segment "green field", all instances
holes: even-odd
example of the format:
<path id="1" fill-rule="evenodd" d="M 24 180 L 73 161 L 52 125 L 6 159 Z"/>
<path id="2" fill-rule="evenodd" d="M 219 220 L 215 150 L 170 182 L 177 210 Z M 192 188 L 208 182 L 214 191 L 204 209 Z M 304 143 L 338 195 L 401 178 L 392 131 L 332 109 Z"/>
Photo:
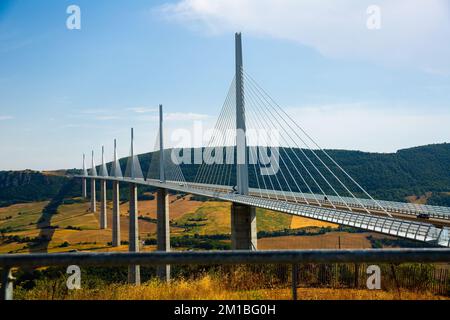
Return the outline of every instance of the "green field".
<path id="1" fill-rule="evenodd" d="M 99 230 L 99 214 L 89 212 L 89 202 L 76 198 L 71 198 L 63 201 L 51 215 L 43 213 L 49 202 L 38 202 L 14 205 L 0 209 L 0 253 L 57 252 L 94 250 L 98 251 L 127 250 L 128 230 L 128 202 L 121 203 L 121 234 L 122 246 L 118 248 L 111 247 L 112 236 L 111 225 L 111 203 L 108 203 L 108 230 Z M 275 212 L 258 208 L 256 212 L 257 216 L 257 230 L 264 238 L 260 239 L 262 249 L 282 249 L 335 247 L 339 241 L 348 248 L 369 248 L 376 242 L 378 246 L 400 246 L 404 244 L 392 242 L 393 238 L 369 233 L 359 234 L 349 233 L 344 230 L 339 230 L 339 239 L 330 234 L 339 226 L 305 218 Z M 203 249 L 229 249 L 231 228 L 230 203 L 218 201 L 201 201 L 173 196 L 170 205 L 172 209 L 171 222 L 171 234 L 174 250 Z M 156 242 L 156 200 L 139 201 L 139 229 L 142 251 L 154 250 Z M 302 233 L 297 235 L 289 230 Z M 367 237 L 373 237 L 371 242 Z"/>
<path id="2" fill-rule="evenodd" d="M 0 208 L 0 231 L 5 231 L 12 230 L 17 231 L 35 229 L 40 218 L 42 214 L 42 211 L 49 201 L 45 201 L 43 202 L 38 202 L 19 204 L 13 205 L 8 207 Z"/>
<path id="3" fill-rule="evenodd" d="M 0 209 L 0 227 L 2 231 L 0 242 L 0 253 L 55 252 L 75 250 L 111 250 L 111 229 L 99 230 L 98 213 L 94 214 L 89 211 L 89 203 L 74 197 L 74 200 L 66 201 L 58 207 L 55 213 L 48 217 L 42 213 L 48 202 L 40 202 L 14 205 Z M 201 202 L 174 198 L 170 205 L 174 210 L 174 217 L 171 221 L 171 229 L 172 237 L 229 235 L 231 231 L 230 222 L 230 213 L 231 207 L 230 203 L 211 201 Z M 273 231 L 289 229 L 291 225 L 292 216 L 281 214 L 266 210 L 257 209 L 257 231 Z M 140 234 L 141 240 L 156 239 L 156 225 L 154 221 L 156 204 L 151 201 L 143 201 L 138 214 L 144 218 L 139 219 Z M 128 202 L 121 205 L 121 226 L 122 240 L 125 244 L 120 250 L 126 250 L 126 242 L 128 237 Z M 155 246 L 145 245 L 142 250 L 152 250 Z M 109 203 L 108 208 L 108 214 L 111 215 L 111 207 Z M 227 239 L 223 243 L 230 243 Z M 185 207 L 187 212 L 182 212 Z"/>

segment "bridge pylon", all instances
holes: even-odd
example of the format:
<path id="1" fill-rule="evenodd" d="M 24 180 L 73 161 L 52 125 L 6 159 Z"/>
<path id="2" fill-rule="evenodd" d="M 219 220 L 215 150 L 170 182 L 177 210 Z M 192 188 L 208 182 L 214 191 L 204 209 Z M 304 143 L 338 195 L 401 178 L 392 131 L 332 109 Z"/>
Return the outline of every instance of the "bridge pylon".
<path id="1" fill-rule="evenodd" d="M 112 225 L 112 246 L 117 247 L 121 245 L 120 220 L 120 187 L 118 181 L 113 181 L 113 191 L 112 198 L 113 202 Z M 111 175 L 115 177 L 121 177 L 122 175 L 120 167 L 120 164 L 118 160 L 117 151 L 117 146 L 116 139 L 114 139 L 114 161 L 112 166 Z"/>
<path id="2" fill-rule="evenodd" d="M 236 91 L 236 162 L 236 179 L 237 183 L 236 188 L 237 192 L 242 195 L 249 195 L 248 164 L 248 153 L 246 131 L 245 101 L 244 90 L 243 68 L 242 39 L 241 33 L 235 33 L 235 51 L 236 73 L 235 77 Z M 233 203 L 231 209 L 231 228 L 232 250 L 257 250 L 256 220 L 256 212 L 255 208 L 251 206 Z"/>
<path id="3" fill-rule="evenodd" d="M 157 251 L 170 252 L 170 232 L 169 209 L 169 193 L 167 189 L 163 188 L 158 188 L 157 191 Z M 163 131 L 163 106 L 159 105 L 159 151 L 160 161 L 159 166 L 160 178 L 160 182 L 163 183 L 166 181 L 165 176 L 165 168 Z M 170 265 L 157 266 L 157 276 L 163 281 L 169 281 L 171 270 Z"/>
<path id="4" fill-rule="evenodd" d="M 83 199 L 87 199 L 87 179 L 84 177 L 88 176 L 88 171 L 87 173 L 85 158 L 85 154 L 83 154 L 83 170 L 82 187 L 82 197 Z"/>
<path id="5" fill-rule="evenodd" d="M 106 180 L 101 179 L 103 180 L 100 180 L 101 188 L 101 203 L 100 222 L 100 229 L 107 229 L 107 187 Z M 104 146 L 102 146 L 102 163 L 101 167 L 100 174 L 103 178 L 108 176 L 108 174 L 105 162 L 104 151 Z"/>
<path id="6" fill-rule="evenodd" d="M 129 214 L 129 252 L 139 252 L 140 250 L 139 240 L 138 217 L 138 211 L 137 188 L 137 184 L 131 182 L 130 187 L 130 191 Z M 128 273 L 128 283 L 136 285 L 140 285 L 140 265 L 130 265 Z"/>
<path id="7" fill-rule="evenodd" d="M 243 195 L 248 195 L 249 191 L 248 172 L 248 160 L 247 145 L 246 128 L 245 105 L 244 89 L 243 68 L 242 43 L 241 33 L 236 33 L 235 37 L 236 63 L 236 105 L 236 154 L 237 152 L 236 162 L 237 191 Z"/>
<path id="8" fill-rule="evenodd" d="M 138 218 L 138 214 L 137 183 L 130 183 L 129 216 L 129 252 L 140 252 L 139 233 Z M 128 280 L 129 284 L 140 285 L 140 265 L 129 265 Z M 132 128 L 131 130 L 131 153 L 130 157 L 131 161 L 131 179 L 135 179 L 134 172 L 134 133 Z"/>
<path id="9" fill-rule="evenodd" d="M 92 175 L 91 182 L 91 202 L 90 209 L 92 213 L 96 212 L 96 181 L 94 177 L 98 176 L 97 175 L 97 173 L 94 158 L 94 151 L 92 151 L 91 174 L 90 172 L 91 177 Z"/>

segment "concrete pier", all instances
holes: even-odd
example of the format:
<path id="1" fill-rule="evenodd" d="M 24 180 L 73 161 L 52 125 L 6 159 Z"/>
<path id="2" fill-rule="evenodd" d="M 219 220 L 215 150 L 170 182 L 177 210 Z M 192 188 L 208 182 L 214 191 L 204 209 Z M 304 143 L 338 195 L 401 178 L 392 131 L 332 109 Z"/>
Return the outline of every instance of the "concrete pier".
<path id="1" fill-rule="evenodd" d="M 121 245 L 120 223 L 120 201 L 119 186 L 119 182 L 115 181 L 113 183 L 113 196 L 112 194 L 113 202 L 112 224 L 112 245 L 113 247 L 117 247 Z"/>
<path id="2" fill-rule="evenodd" d="M 168 190 L 160 187 L 157 191 L 157 250 L 159 251 L 170 252 L 170 231 L 169 208 L 169 194 Z M 157 274 L 159 278 L 163 281 L 170 281 L 170 275 L 171 271 L 170 265 L 161 265 L 157 267 Z"/>
<path id="3" fill-rule="evenodd" d="M 100 229 L 107 229 L 107 195 L 106 180 L 102 180 L 100 181 L 101 185 L 101 203 L 100 222 Z"/>
<path id="4" fill-rule="evenodd" d="M 82 195 L 83 199 L 87 199 L 87 183 L 86 178 L 82 178 Z"/>
<path id="5" fill-rule="evenodd" d="M 90 208 L 91 212 L 96 212 L 96 183 L 95 179 L 91 179 L 91 204 Z"/>
<path id="6" fill-rule="evenodd" d="M 87 180 L 86 178 L 82 178 L 82 197 L 83 199 L 87 199 Z M 86 168 L 86 158 L 84 153 L 83 155 L 83 170 L 82 174 L 85 176 L 89 175 L 88 174 L 88 172 Z"/>
<path id="7" fill-rule="evenodd" d="M 256 217 L 256 208 L 246 205 L 239 204 L 233 203 L 231 210 L 231 234 L 232 250 L 257 250 L 257 240 Z"/>
<path id="8" fill-rule="evenodd" d="M 130 191 L 129 214 L 129 252 L 139 252 L 139 239 L 138 216 L 138 212 L 137 189 L 137 185 L 132 183 L 130 186 Z M 130 284 L 139 285 L 140 283 L 140 266 L 136 265 L 131 265 L 133 266 L 129 266 L 128 281 Z"/>

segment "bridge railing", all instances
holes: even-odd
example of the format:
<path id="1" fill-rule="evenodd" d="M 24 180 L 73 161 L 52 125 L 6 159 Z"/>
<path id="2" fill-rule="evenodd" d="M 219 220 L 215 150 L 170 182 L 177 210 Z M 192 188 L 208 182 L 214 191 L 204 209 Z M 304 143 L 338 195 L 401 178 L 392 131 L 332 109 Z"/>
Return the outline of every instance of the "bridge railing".
<path id="1" fill-rule="evenodd" d="M 438 219 L 450 220 L 450 207 L 418 204 L 394 201 L 376 200 L 387 212 L 416 216 L 422 213 L 428 214 L 430 218 Z M 311 204 L 316 205 L 317 201 L 322 205 L 328 205 L 332 204 L 344 207 L 349 206 L 353 208 L 363 208 L 362 203 L 366 209 L 380 211 L 380 207 L 374 204 L 373 200 L 362 198 L 339 197 L 331 195 L 327 195 L 327 200 L 323 200 L 323 195 L 307 193 L 297 193 L 293 193 L 300 200 L 304 197 L 309 200 Z M 182 186 L 186 186 L 214 191 L 219 191 L 227 193 L 232 190 L 232 186 L 196 183 L 192 182 L 187 182 Z M 69 178 L 80 178 L 105 180 L 130 182 L 130 178 L 124 177 L 116 177 L 112 176 L 108 177 L 83 175 L 68 175 Z M 155 179 L 134 179 L 133 181 L 139 184 L 146 185 L 158 184 L 160 182 Z M 278 196 L 283 197 L 284 193 L 280 191 L 264 189 L 262 191 L 265 195 Z M 250 194 L 257 196 L 261 193 L 259 189 L 250 188 Z M 173 181 L 165 181 L 167 182 L 179 186 L 179 182 Z"/>
<path id="2" fill-rule="evenodd" d="M 298 264 L 311 263 L 389 263 L 393 264 L 406 263 L 450 263 L 450 249 L 426 248 L 424 249 L 378 249 L 356 250 L 297 250 L 275 251 L 218 251 L 196 252 L 155 252 L 133 253 L 67 253 L 45 254 L 14 254 L 0 255 L 0 267 L 2 271 L 1 280 L 2 284 L 1 291 L 1 299 L 12 300 L 13 296 L 13 281 L 12 272 L 13 268 L 55 266 L 68 266 L 72 265 L 85 266 L 118 266 L 141 265 L 200 265 L 251 264 L 292 264 L 292 289 L 293 299 L 297 299 Z"/>

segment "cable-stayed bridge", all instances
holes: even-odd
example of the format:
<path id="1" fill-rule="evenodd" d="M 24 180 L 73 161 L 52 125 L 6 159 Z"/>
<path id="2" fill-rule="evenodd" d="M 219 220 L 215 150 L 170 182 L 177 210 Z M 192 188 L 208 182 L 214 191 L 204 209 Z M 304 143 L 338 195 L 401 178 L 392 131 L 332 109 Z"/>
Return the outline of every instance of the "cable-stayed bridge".
<path id="1" fill-rule="evenodd" d="M 92 151 L 91 170 L 87 169 L 83 155 L 83 174 L 75 177 L 83 180 L 83 196 L 87 197 L 87 180 L 91 183 L 91 211 L 97 211 L 95 184 L 98 179 L 101 185 L 101 206 L 100 222 L 101 228 L 107 228 L 106 191 L 107 181 L 113 181 L 113 223 L 112 230 L 113 246 L 120 245 L 119 183 L 127 183 L 130 187 L 130 228 L 129 251 L 139 252 L 137 187 L 142 185 L 157 188 L 157 250 L 170 251 L 169 209 L 168 192 L 172 191 L 209 197 L 231 202 L 232 248 L 238 250 L 257 250 L 255 207 L 269 209 L 282 213 L 301 216 L 418 241 L 443 247 L 450 247 L 448 228 L 450 224 L 450 208 L 388 201 L 376 200 L 344 169 L 345 164 L 340 164 L 307 133 L 243 68 L 241 35 L 236 33 L 236 71 L 210 140 L 206 147 L 194 149 L 188 148 L 164 148 L 163 111 L 160 105 L 160 128 L 147 174 L 143 173 L 139 157 L 135 154 L 133 129 L 131 133 L 131 150 L 125 170 L 121 168 L 114 141 L 114 159 L 110 165 L 106 165 L 103 147 L 101 165 L 97 168 Z M 129 273 L 130 282 L 137 283 L 140 279 L 138 266 L 132 266 Z M 159 268 L 159 275 L 167 277 L 170 273 L 169 266 Z"/>

